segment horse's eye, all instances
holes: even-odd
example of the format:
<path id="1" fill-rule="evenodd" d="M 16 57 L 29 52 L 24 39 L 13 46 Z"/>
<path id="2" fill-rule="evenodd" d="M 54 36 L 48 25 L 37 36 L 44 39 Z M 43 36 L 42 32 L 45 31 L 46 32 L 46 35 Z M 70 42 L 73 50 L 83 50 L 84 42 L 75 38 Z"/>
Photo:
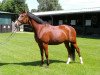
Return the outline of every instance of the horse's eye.
<path id="1" fill-rule="evenodd" d="M 25 17 L 23 15 L 20 17 Z"/>

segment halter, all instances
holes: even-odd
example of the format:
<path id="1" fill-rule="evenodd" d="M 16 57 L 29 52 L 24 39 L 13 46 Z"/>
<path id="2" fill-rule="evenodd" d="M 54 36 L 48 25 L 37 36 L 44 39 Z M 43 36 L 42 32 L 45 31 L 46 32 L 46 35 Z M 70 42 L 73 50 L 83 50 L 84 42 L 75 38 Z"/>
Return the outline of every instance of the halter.
<path id="1" fill-rule="evenodd" d="M 14 26 L 18 28 L 25 23 L 23 23 L 23 22 L 17 19 L 16 21 L 17 21 L 22 24 L 19 25 L 17 26 Z"/>
<path id="2" fill-rule="evenodd" d="M 16 27 L 19 27 L 23 25 L 23 24 L 26 25 L 27 25 L 27 24 L 17 19 L 16 21 L 18 21 L 20 23 L 22 23 Z M 30 20 L 27 21 L 32 24 Z"/>
<path id="3" fill-rule="evenodd" d="M 22 24 L 20 25 L 25 24 L 23 22 L 17 19 L 18 22 Z"/>

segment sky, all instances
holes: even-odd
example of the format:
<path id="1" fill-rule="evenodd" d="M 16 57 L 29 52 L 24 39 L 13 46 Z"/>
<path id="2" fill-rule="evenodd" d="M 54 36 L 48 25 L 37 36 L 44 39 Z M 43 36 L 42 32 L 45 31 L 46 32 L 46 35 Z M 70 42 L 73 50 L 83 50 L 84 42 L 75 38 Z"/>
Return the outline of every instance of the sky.
<path id="1" fill-rule="evenodd" d="M 100 0 L 59 0 L 60 6 L 61 4 L 62 9 L 67 10 L 79 9 L 86 8 L 99 7 L 100 7 Z M 33 9 L 37 9 L 38 5 L 39 5 L 37 1 L 38 0 L 26 0 L 27 5 L 28 3 L 29 10 Z M 0 0 L 1 1 L 3 0 Z"/>
<path id="2" fill-rule="evenodd" d="M 70 10 L 77 9 L 87 8 L 100 7 L 100 0 L 59 0 L 60 6 L 61 4 L 62 9 L 66 10 Z M 37 0 L 26 0 L 26 3 L 28 3 L 29 9 L 30 11 L 33 7 L 33 9 L 37 9 L 38 4 Z"/>

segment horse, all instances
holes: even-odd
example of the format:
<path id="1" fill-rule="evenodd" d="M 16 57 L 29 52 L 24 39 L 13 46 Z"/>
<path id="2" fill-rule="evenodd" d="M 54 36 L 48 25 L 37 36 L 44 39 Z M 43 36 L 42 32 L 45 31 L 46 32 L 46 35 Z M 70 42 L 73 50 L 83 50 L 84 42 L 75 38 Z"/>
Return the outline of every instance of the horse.
<path id="1" fill-rule="evenodd" d="M 71 62 L 71 58 L 74 62 L 75 60 L 75 50 L 76 50 L 80 59 L 80 63 L 83 64 L 83 62 L 80 52 L 80 50 L 77 44 L 76 37 L 76 33 L 75 29 L 71 26 L 63 24 L 63 25 L 54 26 L 49 24 L 50 23 L 46 23 L 41 19 L 33 14 L 29 12 L 24 12 L 20 14 L 18 18 L 15 22 L 15 26 L 18 27 L 22 25 L 23 24 L 27 24 L 32 26 L 33 28 L 33 29 L 35 40 L 37 43 L 39 47 L 41 56 L 41 65 L 45 64 L 44 63 L 44 51 L 45 53 L 45 54 L 47 66 L 49 66 L 48 50 L 48 45 L 57 45 L 63 43 L 64 43 L 66 48 L 67 48 L 68 54 L 68 59 L 66 63 L 67 64 L 69 64 Z"/>

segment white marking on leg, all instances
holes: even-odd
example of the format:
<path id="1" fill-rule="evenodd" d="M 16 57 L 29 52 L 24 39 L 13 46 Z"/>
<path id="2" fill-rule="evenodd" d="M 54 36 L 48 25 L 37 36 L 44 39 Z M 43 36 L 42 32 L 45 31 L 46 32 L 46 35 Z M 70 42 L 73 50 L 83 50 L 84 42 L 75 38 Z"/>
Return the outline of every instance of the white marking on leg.
<path id="1" fill-rule="evenodd" d="M 71 60 L 70 56 L 69 58 L 68 56 L 68 60 L 66 64 L 69 64 Z"/>
<path id="2" fill-rule="evenodd" d="M 80 59 L 80 63 L 83 64 L 83 61 L 81 56 Z"/>

